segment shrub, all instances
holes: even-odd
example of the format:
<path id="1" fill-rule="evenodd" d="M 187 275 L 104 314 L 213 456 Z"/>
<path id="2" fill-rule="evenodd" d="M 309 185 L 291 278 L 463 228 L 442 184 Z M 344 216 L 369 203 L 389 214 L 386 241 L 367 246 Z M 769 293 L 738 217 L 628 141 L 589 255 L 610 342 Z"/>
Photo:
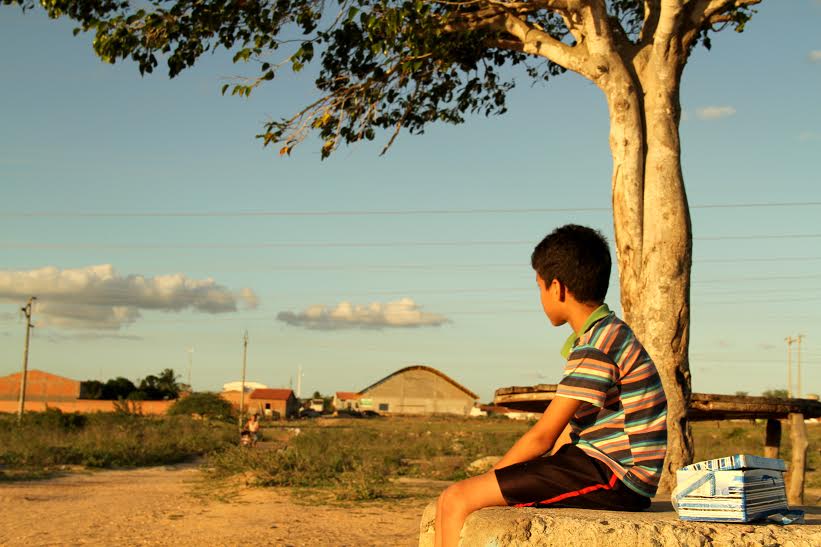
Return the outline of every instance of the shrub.
<path id="1" fill-rule="evenodd" d="M 47 408 L 44 412 L 24 414 L 26 423 L 30 423 L 36 427 L 43 428 L 50 430 L 61 430 L 65 431 L 80 430 L 86 426 L 87 422 L 87 417 L 79 413 L 63 413 L 59 408 Z"/>
<path id="2" fill-rule="evenodd" d="M 196 414 L 205 417 L 225 420 L 234 419 L 234 412 L 232 404 L 217 394 L 208 392 L 201 392 L 199 393 L 194 393 L 184 398 L 178 400 L 168 411 L 168 415 L 191 415 Z"/>
<path id="3" fill-rule="evenodd" d="M 12 471 L 36 471 L 43 473 L 63 465 L 83 465 L 91 467 L 113 467 L 169 464 L 185 461 L 194 456 L 223 448 L 235 441 L 236 430 L 227 423 L 195 420 L 185 416 L 177 416 L 153 418 L 127 414 L 103 413 L 87 415 L 63 414 L 56 410 L 40 413 L 26 413 L 22 423 L 18 425 L 14 416 L 0 415 L 0 466 Z"/>
<path id="4" fill-rule="evenodd" d="M 396 489 L 387 487 L 390 478 L 401 476 L 452 480 L 466 477 L 465 470 L 469 463 L 481 456 L 502 455 L 527 428 L 527 424 L 508 420 L 469 420 L 458 418 L 422 417 L 416 418 L 387 418 L 383 420 L 360 420 L 346 419 L 334 420 L 333 425 L 310 421 L 300 426 L 299 432 L 274 451 L 236 447 L 208 454 L 209 467 L 217 477 L 248 473 L 256 484 L 262 486 L 284 486 L 300 488 L 332 488 L 338 500 L 366 500 L 387 496 Z"/>

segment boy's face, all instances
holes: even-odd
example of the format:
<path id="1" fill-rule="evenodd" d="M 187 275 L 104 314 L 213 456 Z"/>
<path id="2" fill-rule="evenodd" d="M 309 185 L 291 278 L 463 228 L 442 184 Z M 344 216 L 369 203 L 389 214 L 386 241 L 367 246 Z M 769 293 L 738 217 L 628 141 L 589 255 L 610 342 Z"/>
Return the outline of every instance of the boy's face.
<path id="1" fill-rule="evenodd" d="M 536 277 L 537 283 L 539 287 L 541 304 L 546 315 L 554 326 L 559 326 L 567 323 L 567 318 L 564 309 L 564 303 L 565 301 L 561 285 L 558 280 L 554 279 L 549 283 L 545 282 L 537 272 Z"/>

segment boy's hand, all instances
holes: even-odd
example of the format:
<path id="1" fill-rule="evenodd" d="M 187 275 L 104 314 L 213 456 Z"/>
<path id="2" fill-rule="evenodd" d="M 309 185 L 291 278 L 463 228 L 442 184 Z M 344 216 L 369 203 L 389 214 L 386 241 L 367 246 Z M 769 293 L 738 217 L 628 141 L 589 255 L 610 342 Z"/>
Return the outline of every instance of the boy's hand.
<path id="1" fill-rule="evenodd" d="M 518 440 L 499 462 L 495 465 L 494 469 L 502 468 L 517 463 L 534 459 L 548 452 L 553 446 L 583 401 L 560 396 L 556 396 L 551 402 L 540 420 Z"/>

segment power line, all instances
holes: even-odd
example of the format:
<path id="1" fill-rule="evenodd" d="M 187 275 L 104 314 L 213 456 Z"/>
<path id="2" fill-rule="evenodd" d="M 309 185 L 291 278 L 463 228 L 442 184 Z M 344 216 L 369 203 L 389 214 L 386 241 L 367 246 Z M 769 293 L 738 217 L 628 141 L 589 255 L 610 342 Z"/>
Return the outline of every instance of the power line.
<path id="1" fill-rule="evenodd" d="M 279 242 L 240 244 L 222 244 L 200 243 L 174 244 L 127 244 L 75 243 L 0 243 L 0 248 L 11 249 L 41 249 L 45 250 L 66 249 L 93 250 L 155 250 L 160 249 L 173 250 L 186 249 L 229 250 L 283 248 L 371 248 L 394 247 L 440 247 L 463 246 L 467 247 L 484 246 L 533 245 L 533 240 L 470 240 L 452 241 L 393 241 L 371 242 Z M 708 241 L 731 240 L 804 239 L 821 238 L 821 233 L 809 234 L 775 234 L 707 236 L 692 238 L 696 240 Z"/>
<path id="2" fill-rule="evenodd" d="M 279 242 L 248 244 L 208 244 L 196 243 L 159 245 L 161 244 L 107 244 L 85 243 L 76 244 L 60 243 L 1 243 L 0 248 L 17 249 L 78 249 L 95 250 L 99 249 L 110 250 L 122 249 L 127 250 L 150 250 L 165 249 L 169 250 L 190 249 L 201 249 L 216 250 L 284 248 L 367 248 L 390 247 L 425 247 L 470 246 L 521 245 L 534 243 L 528 240 L 516 240 L 480 241 L 400 241 L 364 242 Z"/>
<path id="3" fill-rule="evenodd" d="M 821 300 L 821 296 L 816 297 L 781 298 L 765 299 L 741 300 L 713 301 L 700 301 L 698 305 L 734 305 L 768 303 L 789 303 L 811 301 L 817 301 Z"/>
<path id="4" fill-rule="evenodd" d="M 814 256 L 810 257 L 778 257 L 756 258 L 730 258 L 708 259 L 694 259 L 693 263 L 727 263 L 750 262 L 787 262 L 810 261 L 814 261 L 821 260 L 821 256 Z"/>
<path id="5" fill-rule="evenodd" d="M 713 236 L 707 236 L 693 237 L 694 240 L 709 241 L 726 240 L 777 239 L 798 239 L 817 238 L 821 237 L 821 234 L 764 234 L 762 235 L 735 235 Z"/>
<path id="6" fill-rule="evenodd" d="M 455 215 L 500 214 L 514 214 L 610 212 L 612 207 L 521 208 L 506 208 L 425 209 L 348 210 L 324 210 L 282 211 L 261 210 L 257 211 L 141 211 L 136 212 L 114 211 L 88 212 L 62 211 L 34 211 L 26 212 L 12 211 L 0 212 L 0 217 L 13 218 L 47 218 L 51 217 L 68 218 L 128 218 L 187 217 L 191 218 L 206 217 L 268 217 L 383 216 Z M 821 206 L 821 201 L 798 201 L 796 202 L 765 202 L 697 204 L 690 205 L 690 209 L 776 208 L 807 207 Z"/>
<path id="7" fill-rule="evenodd" d="M 279 264 L 265 267 L 245 268 L 237 269 L 233 268 L 227 269 L 222 268 L 214 269 L 208 268 L 209 272 L 220 272 L 244 273 L 257 272 L 314 270 L 323 271 L 333 270 L 342 271 L 348 270 L 355 271 L 364 271 L 423 270 L 472 269 L 499 268 L 530 268 L 529 262 L 525 260 L 517 263 L 412 263 L 390 264 Z M 821 255 L 811 257 L 780 257 L 758 258 L 744 257 L 740 258 L 694 259 L 693 264 L 712 263 L 770 262 L 790 262 L 813 261 L 821 260 Z"/>
<path id="8" fill-rule="evenodd" d="M 756 281 L 792 280 L 802 279 L 817 278 L 821 277 L 821 274 L 809 274 L 807 275 L 781 275 L 759 276 L 746 277 L 742 276 L 738 276 L 722 278 L 717 278 L 702 280 L 700 279 L 691 281 L 691 284 L 695 285 L 716 283 L 731 282 L 735 283 L 739 282 Z"/>

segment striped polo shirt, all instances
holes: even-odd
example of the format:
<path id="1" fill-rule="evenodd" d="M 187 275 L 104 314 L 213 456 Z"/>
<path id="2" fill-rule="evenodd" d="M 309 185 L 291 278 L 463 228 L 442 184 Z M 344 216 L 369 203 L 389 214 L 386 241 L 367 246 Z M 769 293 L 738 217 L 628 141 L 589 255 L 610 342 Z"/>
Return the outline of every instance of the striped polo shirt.
<path id="1" fill-rule="evenodd" d="M 667 443 L 667 404 L 660 377 L 653 362 L 628 325 L 615 316 L 606 305 L 601 305 L 587 320 L 580 335 L 571 335 L 563 350 L 567 362 L 563 377 L 557 388 L 557 395 L 583 401 L 570 422 L 572 442 L 590 456 L 604 462 L 624 484 L 636 492 L 649 497 L 654 496 L 661 476 Z"/>

